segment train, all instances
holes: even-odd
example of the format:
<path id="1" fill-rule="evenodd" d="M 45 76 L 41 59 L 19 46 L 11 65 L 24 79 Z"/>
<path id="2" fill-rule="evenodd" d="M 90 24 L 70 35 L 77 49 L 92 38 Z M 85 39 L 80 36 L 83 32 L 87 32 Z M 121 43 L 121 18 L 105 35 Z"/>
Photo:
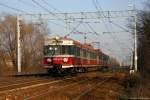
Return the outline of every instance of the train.
<path id="1" fill-rule="evenodd" d="M 100 49 L 95 49 L 91 44 L 87 43 L 82 43 L 78 41 L 69 38 L 63 37 L 46 37 L 45 40 L 43 49 L 44 53 L 43 63 L 45 68 L 47 69 L 49 73 L 55 73 L 60 74 L 66 72 L 85 72 L 89 70 L 101 69 L 110 67 L 112 63 L 110 60 L 110 58 L 107 54 L 103 53 Z"/>

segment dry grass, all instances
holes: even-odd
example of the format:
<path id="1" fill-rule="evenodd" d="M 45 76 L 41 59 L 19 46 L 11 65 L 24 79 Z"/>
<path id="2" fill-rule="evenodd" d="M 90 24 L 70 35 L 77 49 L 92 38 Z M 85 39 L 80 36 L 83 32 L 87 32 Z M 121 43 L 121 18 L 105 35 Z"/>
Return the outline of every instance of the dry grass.
<path id="1" fill-rule="evenodd" d="M 145 75 L 144 76 L 142 75 L 140 79 L 139 80 L 139 81 L 136 86 L 136 87 L 132 89 L 131 93 L 131 97 L 140 98 L 150 99 L 150 75 L 149 77 L 150 74 Z"/>
<path id="2" fill-rule="evenodd" d="M 109 82 L 102 85 L 98 87 L 90 93 L 87 94 L 80 99 L 82 100 L 118 100 L 120 95 L 121 94 L 123 89 L 121 85 L 119 85 L 118 80 L 114 80 L 114 79 L 110 81 Z"/>
<path id="3" fill-rule="evenodd" d="M 138 73 L 134 75 L 130 75 L 126 77 L 125 78 L 122 82 L 123 83 L 121 83 L 123 87 L 124 85 L 124 92 L 125 90 L 124 94 L 123 94 L 120 96 L 121 100 L 124 99 L 122 100 L 127 99 L 137 99 L 135 100 L 139 99 L 143 99 L 146 100 L 144 99 L 148 100 L 146 99 L 150 100 L 150 80 L 149 75 L 144 75 L 144 76 L 139 73 Z"/>

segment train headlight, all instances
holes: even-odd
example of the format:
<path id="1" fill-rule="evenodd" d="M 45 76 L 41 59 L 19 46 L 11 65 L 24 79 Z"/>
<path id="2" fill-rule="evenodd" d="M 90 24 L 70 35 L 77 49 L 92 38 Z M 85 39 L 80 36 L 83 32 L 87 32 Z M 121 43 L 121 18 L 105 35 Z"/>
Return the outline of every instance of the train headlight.
<path id="1" fill-rule="evenodd" d="M 49 50 L 52 50 L 54 48 L 50 47 L 49 46 Z"/>
<path id="2" fill-rule="evenodd" d="M 49 58 L 48 57 L 47 62 L 52 62 L 51 58 Z"/>
<path id="3" fill-rule="evenodd" d="M 68 58 L 64 58 L 63 60 L 64 62 L 68 62 Z"/>

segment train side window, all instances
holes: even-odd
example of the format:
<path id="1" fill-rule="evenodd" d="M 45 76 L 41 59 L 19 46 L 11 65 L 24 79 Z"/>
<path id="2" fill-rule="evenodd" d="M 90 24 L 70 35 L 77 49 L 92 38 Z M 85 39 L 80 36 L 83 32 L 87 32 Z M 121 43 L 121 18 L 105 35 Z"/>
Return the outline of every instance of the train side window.
<path id="1" fill-rule="evenodd" d="M 73 44 L 71 47 L 71 54 L 73 54 L 74 56 L 75 52 L 75 46 Z"/>
<path id="2" fill-rule="evenodd" d="M 83 53 L 83 57 L 86 57 L 86 52 L 84 48 Z"/>
<path id="3" fill-rule="evenodd" d="M 68 54 L 74 54 L 75 52 L 74 48 L 75 50 L 74 46 L 70 45 L 71 46 L 67 46 Z"/>
<path id="4" fill-rule="evenodd" d="M 77 56 L 80 56 L 80 49 L 81 48 L 77 47 Z"/>
<path id="5" fill-rule="evenodd" d="M 99 61 L 99 54 L 96 55 L 97 61 Z"/>
<path id="6" fill-rule="evenodd" d="M 74 49 L 75 53 L 74 51 L 75 56 L 78 56 L 78 47 L 76 46 L 74 46 Z"/>
<path id="7" fill-rule="evenodd" d="M 77 48 L 78 47 L 74 46 L 74 55 L 77 56 Z"/>
<path id="8" fill-rule="evenodd" d="M 92 52 L 90 52 L 90 57 L 92 60 Z"/>
<path id="9" fill-rule="evenodd" d="M 80 48 L 80 57 L 83 57 L 83 50 L 84 49 Z"/>
<path id="10" fill-rule="evenodd" d="M 96 53 L 94 53 L 94 59 L 96 59 Z"/>
<path id="11" fill-rule="evenodd" d="M 67 54 L 71 54 L 71 47 L 67 45 L 66 47 L 67 49 Z"/>
<path id="12" fill-rule="evenodd" d="M 67 49 L 65 45 L 62 45 L 62 54 L 67 54 Z"/>
<path id="13" fill-rule="evenodd" d="M 94 60 L 94 53 L 92 53 L 93 58 Z"/>
<path id="14" fill-rule="evenodd" d="M 90 51 L 88 51 L 88 57 L 90 60 Z"/>

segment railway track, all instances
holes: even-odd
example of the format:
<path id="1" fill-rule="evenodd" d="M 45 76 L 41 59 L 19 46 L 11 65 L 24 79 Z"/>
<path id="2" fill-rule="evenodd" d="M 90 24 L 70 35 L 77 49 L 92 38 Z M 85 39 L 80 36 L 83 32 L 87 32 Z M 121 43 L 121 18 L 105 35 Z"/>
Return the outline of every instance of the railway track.
<path id="1" fill-rule="evenodd" d="M 44 91 L 46 90 L 39 92 L 41 93 L 35 94 L 34 95 L 27 98 L 25 99 L 27 100 L 36 99 L 44 96 L 45 95 L 50 94 L 48 93 L 54 92 L 52 91 Z M 57 86 L 57 89 L 56 87 L 54 91 L 58 91 L 67 87 L 73 86 L 79 84 L 83 82 L 88 81 L 88 79 L 83 80 L 72 83 L 70 83 L 64 86 L 60 86 L 59 89 Z"/>
<path id="2" fill-rule="evenodd" d="M 54 100 L 58 99 L 63 100 L 58 97 L 64 96 L 67 98 L 63 98 L 63 99 L 76 100 L 88 93 L 95 89 L 98 86 L 102 85 L 112 77 L 112 75 L 103 75 L 99 74 L 98 77 L 93 71 L 92 73 L 89 74 L 89 73 L 80 74 L 74 77 L 66 77 L 62 79 L 61 78 L 53 80 L 44 81 L 40 80 L 36 80 L 40 82 L 36 82 L 32 81 L 20 84 L 14 84 L 7 86 L 0 87 L 0 100 L 12 99 L 15 100 L 24 100 L 22 99 L 29 100 L 38 100 L 45 99 L 43 100 L 56 99 Z M 95 77 L 91 77 L 91 75 L 92 75 Z M 103 76 L 103 78 L 100 77 Z M 95 74 L 91 74 L 93 73 Z"/>
<path id="3" fill-rule="evenodd" d="M 1 88 L 9 86 L 16 86 L 20 84 L 30 83 L 31 81 L 31 83 L 34 82 L 44 80 L 46 81 L 47 79 L 47 81 L 60 79 L 63 77 L 53 77 L 48 74 L 33 74 L 29 75 L 23 74 L 25 75 L 16 75 L 4 77 L 0 77 L 0 90 L 1 92 Z"/>
<path id="4" fill-rule="evenodd" d="M 25 78 L 21 79 L 23 78 L 19 79 L 15 78 L 11 79 L 7 78 L 9 79 L 5 78 L 4 79 L 0 79 L 0 88 L 5 86 L 10 85 L 21 83 L 22 85 L 22 83 L 34 81 L 41 80 L 40 78 L 33 78 L 27 79 L 29 78 Z M 46 80 L 44 77 L 43 80 Z"/>
<path id="5" fill-rule="evenodd" d="M 31 80 L 26 81 L 22 80 L 18 82 L 20 83 L 16 82 L 12 84 L 10 82 L 9 85 L 5 85 L 0 87 L 0 91 L 2 91 L 6 90 L 4 91 L 14 89 L 15 87 L 19 87 L 18 88 L 23 86 L 35 84 L 46 82 L 51 80 L 43 79 L 35 79 L 31 81 Z M 53 80 L 54 80 L 54 79 L 53 78 Z"/>
<path id="6" fill-rule="evenodd" d="M 90 88 L 78 95 L 72 98 L 71 100 L 78 100 L 83 96 L 97 88 L 98 86 L 102 85 L 106 82 L 110 80 L 110 78 L 104 80 L 103 81 L 98 83 L 94 85 Z"/>
<path id="7" fill-rule="evenodd" d="M 31 96 L 25 99 L 28 100 L 37 100 L 46 99 L 44 98 L 49 97 L 50 94 L 51 96 L 51 98 L 54 94 L 57 95 L 55 94 L 60 94 L 64 95 L 66 94 L 62 93 L 68 90 L 69 93 L 69 89 L 74 88 L 74 86 L 76 90 L 74 90 L 75 92 L 70 95 L 68 99 L 76 100 L 81 96 L 93 90 L 98 85 L 104 84 L 105 82 L 109 80 L 109 78 L 107 79 L 102 79 L 95 77 L 96 78 L 89 79 L 79 80 L 75 82 L 67 84 L 63 86 L 57 86 L 57 88 L 55 88 L 52 90 L 53 89 L 49 90 L 45 90 L 33 95 L 34 96 Z M 84 85 L 84 89 L 80 89 L 83 88 Z M 79 89 L 79 90 L 77 89 L 78 87 Z M 79 91 L 76 91 L 77 90 Z M 87 92 L 84 92 L 85 91 Z"/>
<path id="8" fill-rule="evenodd" d="M 66 81 L 71 80 L 72 82 L 74 78 L 77 78 L 75 77 L 69 77 L 71 78 L 67 78 L 55 80 L 49 80 L 48 82 L 32 83 L 32 81 L 30 82 L 18 84 L 9 85 L 9 86 L 0 87 L 0 89 L 4 89 L 0 91 L 0 100 L 3 99 L 1 100 L 5 99 L 4 100 L 10 95 L 10 96 L 15 92 L 21 92 L 18 94 L 20 95 L 20 93 L 25 91 L 27 90 L 29 92 L 34 90 L 31 89 L 37 89 L 35 88 L 46 86 L 51 86 L 49 85 L 60 83 L 64 81 L 66 84 Z M 13 86 L 16 86 L 14 88 L 10 88 Z M 11 97 L 15 97 L 17 96 L 13 96 Z M 35 82 L 34 80 L 33 82 Z"/>

